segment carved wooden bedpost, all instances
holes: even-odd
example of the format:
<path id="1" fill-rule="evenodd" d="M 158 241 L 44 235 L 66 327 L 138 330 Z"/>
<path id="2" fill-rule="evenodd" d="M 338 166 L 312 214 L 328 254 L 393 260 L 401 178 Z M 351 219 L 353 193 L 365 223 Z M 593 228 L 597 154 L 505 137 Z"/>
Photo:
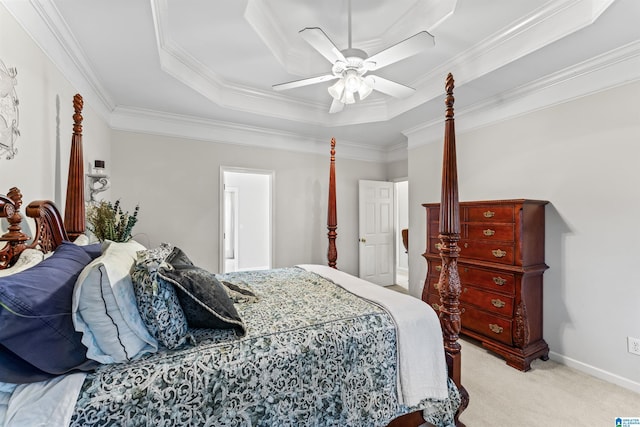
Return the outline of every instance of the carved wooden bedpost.
<path id="1" fill-rule="evenodd" d="M 328 249 L 328 266 L 336 269 L 337 251 L 335 241 L 337 237 L 337 223 L 336 200 L 335 164 L 335 147 L 336 143 L 335 138 L 331 138 L 331 155 L 330 162 L 329 185 L 328 208 L 328 217 L 327 222 L 329 246 Z"/>
<path id="2" fill-rule="evenodd" d="M 461 325 L 459 302 L 459 296 L 461 292 L 461 285 L 457 262 L 460 250 L 458 243 L 460 239 L 460 225 L 457 168 L 455 137 L 454 114 L 453 106 L 454 102 L 453 90 L 454 86 L 453 76 L 449 73 L 446 80 L 446 104 L 442 183 L 439 230 L 439 236 L 441 243 L 440 255 L 442 259 L 442 267 L 438 287 L 441 299 L 440 314 L 448 367 L 452 378 L 460 390 L 462 397 L 462 406 L 458 413 L 468 405 L 468 394 L 461 384 L 461 362 L 460 345 L 458 341 Z"/>
<path id="3" fill-rule="evenodd" d="M 23 233 L 20 225 L 22 217 L 19 211 L 22 204 L 22 194 L 18 188 L 14 187 L 9 190 L 6 197 L 0 195 L 0 217 L 6 217 L 9 224 L 8 231 L 0 237 L 0 241 L 8 242 L 5 246 L 0 248 L 0 269 L 6 268 L 10 266 L 14 260 L 15 256 L 21 252 L 25 246 L 25 242 L 31 238 Z"/>
<path id="4" fill-rule="evenodd" d="M 70 239 L 73 240 L 85 232 L 84 173 L 84 165 L 82 139 L 82 118 L 83 99 L 80 94 L 76 94 L 73 99 L 74 113 L 73 118 L 74 122 L 69 167 L 64 218 L 64 225 Z"/>

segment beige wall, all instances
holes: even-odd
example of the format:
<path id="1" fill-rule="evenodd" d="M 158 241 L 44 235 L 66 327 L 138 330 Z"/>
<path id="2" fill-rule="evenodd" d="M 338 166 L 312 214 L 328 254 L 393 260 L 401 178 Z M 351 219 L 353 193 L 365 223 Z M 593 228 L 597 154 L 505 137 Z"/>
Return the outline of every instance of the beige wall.
<path id="1" fill-rule="evenodd" d="M 399 160 L 391 162 L 386 163 L 386 174 L 387 180 L 391 181 L 396 180 L 402 178 L 408 178 L 408 163 L 406 159 L 402 159 L 404 160 Z"/>
<path id="2" fill-rule="evenodd" d="M 638 225 L 640 169 L 640 83 L 633 83 L 477 130 L 457 134 L 459 188 L 461 200 L 483 200 L 513 198 L 541 199 L 551 201 L 546 210 L 546 261 L 550 268 L 544 275 L 544 335 L 555 358 L 599 376 L 640 391 L 640 358 L 627 352 L 626 336 L 640 337 L 640 274 L 637 244 L 640 234 Z M 442 140 L 410 149 L 409 163 L 411 217 L 410 222 L 411 240 L 421 244 L 411 247 L 410 268 L 412 293 L 420 294 L 426 270 L 425 260 L 420 256 L 425 247 L 424 211 L 419 203 L 439 201 L 440 172 L 442 155 Z M 458 124 L 464 123 L 464 115 L 456 118 Z"/>
<path id="3" fill-rule="evenodd" d="M 326 263 L 327 239 L 326 225 L 328 190 L 329 148 L 326 156 L 299 153 L 117 131 L 114 135 L 112 156 L 113 162 L 112 198 L 120 198 L 125 207 L 132 210 L 136 203 L 140 204 L 140 220 L 134 231 L 141 234 L 136 239 L 151 246 L 167 241 L 182 247 L 198 264 L 213 271 L 219 271 L 219 210 L 220 166 L 240 167 L 275 171 L 274 197 L 275 236 L 274 267 L 291 266 L 300 263 Z M 375 163 L 341 159 L 338 151 L 336 159 L 338 220 L 338 265 L 342 270 L 358 275 L 357 245 L 357 195 L 359 179 L 381 180 L 385 178 L 385 165 Z"/>
<path id="4" fill-rule="evenodd" d="M 0 3 L 0 58 L 7 67 L 16 67 L 18 72 L 16 89 L 19 102 L 19 127 L 20 135 L 17 140 L 18 153 L 13 160 L 0 159 L 0 193 L 4 194 L 15 185 L 21 189 L 25 202 L 37 199 L 51 199 L 63 210 L 65 196 L 74 111 L 72 101 L 76 91 L 42 51 L 23 30 Z M 83 112 L 84 120 L 84 156 L 86 164 L 97 158 L 110 162 L 110 130 L 104 120 L 95 113 L 90 105 L 85 104 Z"/>

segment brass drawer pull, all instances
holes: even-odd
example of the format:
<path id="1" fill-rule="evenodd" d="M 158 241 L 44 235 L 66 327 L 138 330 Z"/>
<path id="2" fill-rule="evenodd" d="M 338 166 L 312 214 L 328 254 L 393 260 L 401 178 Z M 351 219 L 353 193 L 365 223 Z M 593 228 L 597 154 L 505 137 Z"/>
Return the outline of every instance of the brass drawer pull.
<path id="1" fill-rule="evenodd" d="M 492 254 L 497 258 L 501 258 L 505 256 L 506 256 L 507 252 L 499 249 L 495 250 L 492 250 Z"/>
<path id="2" fill-rule="evenodd" d="M 436 303 L 432 303 L 431 305 L 433 309 L 437 312 L 440 310 L 440 306 Z"/>
<path id="3" fill-rule="evenodd" d="M 484 235 L 489 237 L 495 235 L 495 230 L 489 229 L 483 230 L 483 232 Z"/>
<path id="4" fill-rule="evenodd" d="M 484 217 L 487 218 L 491 218 L 495 216 L 495 212 L 491 211 L 487 211 L 483 213 Z"/>
<path id="5" fill-rule="evenodd" d="M 437 282 L 433 284 L 433 286 L 435 290 L 439 290 L 439 282 Z"/>
<path id="6" fill-rule="evenodd" d="M 436 271 L 440 272 L 442 271 L 442 267 L 441 265 L 437 265 L 435 268 Z"/>
<path id="7" fill-rule="evenodd" d="M 499 286 L 503 286 L 507 281 L 507 280 L 498 276 L 499 277 L 493 277 L 493 280 L 495 284 Z"/>
<path id="8" fill-rule="evenodd" d="M 441 250 L 442 246 L 442 244 L 441 243 L 437 243 L 436 242 L 435 247 L 437 250 Z"/>
<path id="9" fill-rule="evenodd" d="M 489 324 L 489 327 L 491 331 L 497 334 L 498 334 L 502 333 L 504 329 L 498 325 L 496 324 Z"/>
<path id="10" fill-rule="evenodd" d="M 492 299 L 491 302 L 494 307 L 499 308 L 503 308 L 506 304 L 505 302 L 499 299 Z"/>

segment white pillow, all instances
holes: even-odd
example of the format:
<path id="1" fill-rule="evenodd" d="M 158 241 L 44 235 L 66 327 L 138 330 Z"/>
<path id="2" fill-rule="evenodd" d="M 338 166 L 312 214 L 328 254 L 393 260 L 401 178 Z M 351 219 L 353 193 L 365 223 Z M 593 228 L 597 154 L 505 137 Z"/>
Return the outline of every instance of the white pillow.
<path id="1" fill-rule="evenodd" d="M 83 334 L 82 343 L 88 348 L 87 357 L 102 363 L 117 363 L 129 361 L 144 354 L 157 351 L 158 344 L 148 331 L 139 314 L 130 273 L 136 262 L 136 252 L 145 249 L 143 245 L 131 240 L 124 243 L 106 241 L 103 246 L 102 255 L 94 260 L 84 268 L 77 280 L 73 294 L 72 317 L 75 329 Z"/>
<path id="2" fill-rule="evenodd" d="M 90 241 L 89 237 L 85 234 L 80 234 L 82 235 L 77 236 L 77 238 L 72 242 L 79 246 L 85 246 L 89 244 L 91 242 Z"/>
<path id="3" fill-rule="evenodd" d="M 34 249 L 24 249 L 20 254 L 18 259 L 14 265 L 9 268 L 0 271 L 0 277 L 5 277 L 25 270 L 31 267 L 36 265 L 44 259 L 44 255 L 41 251 Z"/>

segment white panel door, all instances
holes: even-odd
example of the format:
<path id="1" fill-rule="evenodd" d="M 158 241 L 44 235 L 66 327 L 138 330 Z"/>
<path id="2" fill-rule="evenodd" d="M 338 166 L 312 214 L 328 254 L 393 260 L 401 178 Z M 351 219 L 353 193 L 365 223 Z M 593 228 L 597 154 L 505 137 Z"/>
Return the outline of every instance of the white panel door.
<path id="1" fill-rule="evenodd" d="M 393 285 L 394 281 L 394 188 L 392 182 L 361 180 L 359 184 L 359 276 L 364 279 L 383 286 Z"/>

